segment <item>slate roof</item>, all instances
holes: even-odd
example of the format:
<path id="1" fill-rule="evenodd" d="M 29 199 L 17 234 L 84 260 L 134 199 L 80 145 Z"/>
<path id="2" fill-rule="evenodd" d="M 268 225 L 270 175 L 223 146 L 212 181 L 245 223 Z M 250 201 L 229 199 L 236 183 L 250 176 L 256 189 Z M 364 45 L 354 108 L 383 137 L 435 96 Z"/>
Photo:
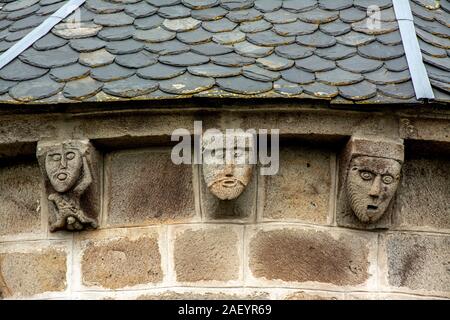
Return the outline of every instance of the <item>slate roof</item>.
<path id="1" fill-rule="evenodd" d="M 57 25 L 46 35 L 0 71 L 0 103 L 47 103 L 93 101 L 112 101 L 136 99 L 165 99 L 189 97 L 287 97 L 326 99 L 334 103 L 417 103 L 391 0 L 87 0 L 80 10 L 80 25 L 73 24 L 75 13 Z M 449 102 L 450 69 L 449 18 L 450 6 L 448 0 L 441 0 L 439 9 L 432 0 L 412 0 L 416 26 L 428 72 L 441 100 Z M 0 12 L 0 55 L 68 1 L 58 0 L 0 0 L 4 4 Z M 382 8 L 379 29 L 368 28 L 367 8 L 374 3 Z"/>

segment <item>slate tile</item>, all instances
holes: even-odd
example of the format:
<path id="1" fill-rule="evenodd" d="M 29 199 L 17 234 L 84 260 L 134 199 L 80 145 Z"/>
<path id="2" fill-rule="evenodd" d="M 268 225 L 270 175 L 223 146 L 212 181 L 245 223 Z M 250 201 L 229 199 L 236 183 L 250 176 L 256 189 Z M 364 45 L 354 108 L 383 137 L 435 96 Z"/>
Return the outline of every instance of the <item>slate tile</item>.
<path id="1" fill-rule="evenodd" d="M 91 77 L 96 80 L 105 82 L 123 79 L 127 78 L 131 76 L 135 73 L 135 70 L 122 67 L 114 63 L 106 66 L 95 68 L 91 70 Z"/>
<path id="2" fill-rule="evenodd" d="M 367 18 L 358 22 L 352 23 L 352 29 L 355 31 L 364 33 L 370 35 L 379 35 L 389 33 L 398 30 L 398 26 L 397 22 L 390 22 L 376 21 L 376 23 L 372 22 L 371 18 Z"/>
<path id="3" fill-rule="evenodd" d="M 98 13 L 100 14 L 105 13 L 105 14 L 118 12 L 123 10 L 124 9 L 124 5 L 118 3 L 114 3 L 108 2 L 101 0 L 87 0 L 85 4 L 86 8 L 93 12 Z"/>
<path id="4" fill-rule="evenodd" d="M 85 78 L 71 81 L 66 84 L 63 91 L 63 95 L 67 98 L 75 100 L 84 100 L 88 98 L 93 96 L 99 92 L 100 92 L 103 86 L 103 83 L 95 80 L 89 77 Z"/>
<path id="5" fill-rule="evenodd" d="M 202 28 L 198 28 L 198 29 L 191 31 L 181 33 L 177 34 L 177 39 L 187 44 L 198 44 L 207 42 L 211 40 L 213 35 L 213 34 L 207 31 Z"/>
<path id="6" fill-rule="evenodd" d="M 198 76 L 216 78 L 220 78 L 227 77 L 236 76 L 241 74 L 241 68 L 236 68 L 230 67 L 220 66 L 210 63 L 202 65 L 196 66 L 192 66 L 188 67 L 188 71 L 192 74 Z"/>
<path id="7" fill-rule="evenodd" d="M 23 0 L 21 1 L 16 1 L 10 2 L 4 5 L 2 9 L 5 12 L 11 12 L 27 8 L 28 7 L 32 6 L 40 1 L 38 0 Z"/>
<path id="8" fill-rule="evenodd" d="M 156 28 L 148 30 L 138 30 L 134 33 L 133 38 L 137 40 L 149 42 L 158 43 L 170 40 L 175 38 L 176 37 L 176 33 L 164 29 L 164 28 L 160 27 L 156 27 Z"/>
<path id="9" fill-rule="evenodd" d="M 450 71 L 450 60 L 448 57 L 444 58 L 440 58 L 426 55 L 427 54 L 423 54 L 422 57 L 423 57 L 423 61 L 429 64 L 444 70 L 446 71 Z M 447 80 L 450 82 L 450 79 Z"/>
<path id="10" fill-rule="evenodd" d="M 330 22 L 335 20 L 339 18 L 339 13 L 336 11 L 329 11 L 318 8 L 315 9 L 310 11 L 304 12 L 299 14 L 299 19 L 305 22 L 307 22 L 317 24 L 321 24 Z"/>
<path id="11" fill-rule="evenodd" d="M 250 34 L 247 35 L 247 40 L 252 43 L 256 45 L 263 46 L 272 46 L 285 45 L 290 44 L 295 42 L 295 37 L 283 37 L 269 30 L 270 31 L 266 31 Z"/>
<path id="12" fill-rule="evenodd" d="M 32 48 L 30 48 L 23 52 L 19 57 L 23 61 L 29 64 L 33 65 L 37 67 L 47 68 L 58 67 L 67 65 L 75 63 L 78 59 L 78 53 L 72 49 L 67 45 L 59 48 L 43 51 L 38 51 Z"/>
<path id="13" fill-rule="evenodd" d="M 427 54 L 431 56 L 440 57 L 445 57 L 447 56 L 447 52 L 446 50 L 432 45 L 427 43 L 420 39 L 418 39 L 420 48 L 422 52 Z"/>
<path id="14" fill-rule="evenodd" d="M 410 7 L 412 12 L 414 16 L 417 16 L 421 18 L 429 21 L 433 21 L 434 19 L 434 15 L 432 11 L 425 8 L 420 5 L 413 3 L 415 2 L 410 1 Z"/>
<path id="15" fill-rule="evenodd" d="M 300 44 L 307 46 L 320 48 L 324 48 L 332 46 L 336 43 L 336 39 L 335 38 L 324 33 L 319 30 L 312 34 L 297 36 L 296 41 Z"/>
<path id="16" fill-rule="evenodd" d="M 312 83 L 307 85 L 304 85 L 303 88 L 304 92 L 315 97 L 320 98 L 330 99 L 337 96 L 339 92 L 338 91 L 337 87 L 318 82 L 317 82 Z"/>
<path id="17" fill-rule="evenodd" d="M 226 32 L 231 31 L 235 29 L 237 25 L 236 23 L 232 22 L 226 18 L 223 18 L 218 20 L 212 21 L 205 21 L 202 23 L 202 27 L 206 30 L 210 32 L 216 33 L 219 32 Z"/>
<path id="18" fill-rule="evenodd" d="M 20 40 L 24 37 L 30 32 L 31 32 L 33 28 L 29 28 L 31 29 L 26 29 L 14 32 L 8 32 L 7 36 L 5 38 L 6 41 L 10 42 L 14 42 Z"/>
<path id="19" fill-rule="evenodd" d="M 363 33 L 352 31 L 348 33 L 347 34 L 336 37 L 337 42 L 344 45 L 357 47 L 358 46 L 367 44 L 374 41 L 376 39 L 375 37 L 371 35 L 367 35 Z"/>
<path id="20" fill-rule="evenodd" d="M 179 0 L 144 0 L 153 5 L 157 7 L 173 6 L 174 5 L 180 4 L 182 2 Z"/>
<path id="21" fill-rule="evenodd" d="M 315 75 L 312 73 L 304 71 L 299 69 L 294 68 L 290 68 L 292 69 L 285 70 L 281 72 L 281 75 L 283 79 L 288 81 L 291 82 L 299 84 L 307 84 L 311 83 L 315 81 Z"/>
<path id="22" fill-rule="evenodd" d="M 5 18 L 9 20 L 16 21 L 27 17 L 31 15 L 37 11 L 41 7 L 37 4 L 31 6 L 20 10 L 14 11 L 6 15 L 6 12 L 4 17 L 0 17 L 0 20 L 5 19 Z"/>
<path id="23" fill-rule="evenodd" d="M 264 13 L 271 12 L 279 10 L 282 6 L 282 2 L 281 1 L 265 0 L 256 0 L 254 4 L 255 9 L 256 9 Z"/>
<path id="24" fill-rule="evenodd" d="M 376 41 L 359 47 L 358 50 L 359 54 L 366 58 L 370 58 L 382 60 L 388 60 L 400 57 L 404 55 L 403 45 L 390 46 L 384 45 Z"/>
<path id="25" fill-rule="evenodd" d="M 437 68 L 432 65 L 426 65 L 427 72 L 430 79 L 432 79 L 443 82 L 448 82 L 449 76 L 448 72 L 445 71 L 439 68 Z M 1 73 L 0 76 L 1 78 Z M 13 80 L 15 79 L 10 79 Z"/>
<path id="26" fill-rule="evenodd" d="M 354 84 L 359 82 L 363 80 L 364 78 L 362 75 L 346 71 L 339 68 L 337 68 L 330 71 L 318 72 L 316 74 L 317 80 L 329 85 L 336 86 L 344 86 Z"/>
<path id="27" fill-rule="evenodd" d="M 56 36 L 51 33 L 49 33 L 46 35 L 38 40 L 33 44 L 33 48 L 37 50 L 49 50 L 58 48 L 66 44 L 67 44 L 68 41 L 64 39 L 60 38 Z"/>
<path id="28" fill-rule="evenodd" d="M 265 47 L 257 46 L 253 44 L 246 41 L 245 41 L 238 43 L 233 46 L 235 51 L 239 54 L 246 57 L 257 58 L 264 57 L 269 55 L 273 52 L 274 48 L 272 47 Z"/>
<path id="29" fill-rule="evenodd" d="M 278 72 L 270 71 L 262 68 L 255 65 L 251 65 L 249 66 L 244 66 L 242 70 L 242 74 L 246 77 L 250 79 L 259 81 L 268 82 L 272 82 L 280 78 L 281 74 Z"/>
<path id="30" fill-rule="evenodd" d="M 176 67 L 166 65 L 164 64 L 158 63 L 153 65 L 137 70 L 137 75 L 142 78 L 146 79 L 157 80 L 164 80 L 176 77 L 186 72 L 186 68 Z"/>
<path id="31" fill-rule="evenodd" d="M 239 94 L 244 94 L 246 95 L 263 93 L 271 90 L 273 85 L 272 86 L 272 82 L 266 82 L 256 81 L 242 76 L 233 77 L 227 78 L 217 79 L 216 83 L 223 90 Z"/>
<path id="32" fill-rule="evenodd" d="M 324 59 L 315 55 L 312 55 L 312 56 L 297 60 L 296 61 L 295 63 L 296 67 L 310 72 L 327 71 L 332 70 L 336 68 L 335 62 L 330 60 Z"/>
<path id="33" fill-rule="evenodd" d="M 235 23 L 239 23 L 251 21 L 255 21 L 260 19 L 263 17 L 263 13 L 259 11 L 252 8 L 250 9 L 242 10 L 238 10 L 229 12 L 226 16 L 229 20 L 235 22 Z"/>
<path id="34" fill-rule="evenodd" d="M 174 66 L 191 66 L 204 64 L 210 61 L 209 57 L 208 57 L 190 52 L 185 52 L 187 53 L 175 54 L 177 55 L 160 56 L 159 59 L 160 62 L 166 64 Z"/>
<path id="35" fill-rule="evenodd" d="M 450 13 L 450 2 L 448 0 L 446 1 L 440 1 L 440 5 L 442 9 L 449 13 Z"/>
<path id="36" fill-rule="evenodd" d="M 111 54 L 107 51 L 104 49 L 94 51 L 90 52 L 84 52 L 80 53 L 79 58 L 79 63 L 86 66 L 94 68 L 97 67 L 108 65 L 114 62 L 115 56 Z"/>
<path id="37" fill-rule="evenodd" d="M 19 82 L 14 81 L 4 80 L 0 79 L 0 95 L 2 95 L 8 92 L 10 88 L 11 88 L 17 84 Z"/>
<path id="38" fill-rule="evenodd" d="M 135 4 L 127 5 L 125 8 L 125 12 L 132 17 L 137 18 L 142 18 L 147 17 L 152 15 L 158 11 L 158 8 L 155 7 L 149 4 L 144 1 L 142 1 Z"/>
<path id="39" fill-rule="evenodd" d="M 70 40 L 69 44 L 71 48 L 72 48 L 79 52 L 89 52 L 98 50 L 104 48 L 106 44 L 106 42 L 96 38 L 87 38 L 85 39 L 76 39 Z"/>
<path id="40" fill-rule="evenodd" d="M 118 54 L 124 54 L 135 53 L 140 51 L 144 48 L 144 44 L 141 42 L 131 39 L 126 39 L 128 40 L 116 41 L 112 41 L 107 43 L 106 45 L 106 49 L 109 53 L 117 55 Z"/>
<path id="41" fill-rule="evenodd" d="M 13 22 L 13 21 L 8 20 L 4 19 L 0 19 L 0 30 L 3 30 L 10 26 Z"/>
<path id="42" fill-rule="evenodd" d="M 190 17 L 191 15 L 191 10 L 188 8 L 182 5 L 177 5 L 173 6 L 169 6 L 163 7 L 158 10 L 158 15 L 165 19 L 176 19 Z"/>
<path id="43" fill-rule="evenodd" d="M 136 28 L 136 29 L 145 30 L 153 29 L 156 27 L 161 26 L 164 20 L 164 19 L 157 15 L 153 15 L 148 17 L 143 18 L 139 18 L 135 19 L 134 24 Z"/>
<path id="44" fill-rule="evenodd" d="M 168 41 L 161 43 L 147 43 L 144 48 L 150 52 L 155 53 L 162 55 L 177 54 L 185 52 L 189 52 L 190 48 L 189 46 L 175 39 L 174 40 Z"/>
<path id="45" fill-rule="evenodd" d="M 379 35 L 376 37 L 377 41 L 383 44 L 388 45 L 394 45 L 401 44 L 402 42 L 401 36 L 399 31 L 395 31 L 397 32 L 392 32 L 387 34 Z"/>
<path id="46" fill-rule="evenodd" d="M 353 7 L 346 9 L 339 12 L 339 16 L 342 21 L 347 23 L 351 23 L 359 21 L 366 18 L 367 15 L 365 10 L 361 10 L 354 7 Z"/>
<path id="47" fill-rule="evenodd" d="M 162 80 L 159 85 L 161 90 L 168 93 L 179 94 L 183 95 L 188 94 L 192 94 L 200 92 L 208 89 L 214 86 L 215 82 L 213 78 L 201 77 L 194 76 L 186 73 L 180 76 L 167 80 Z"/>
<path id="48" fill-rule="evenodd" d="M 193 30 L 199 27 L 201 23 L 201 21 L 188 17 L 190 18 L 172 19 L 166 19 L 163 23 L 163 25 L 167 30 L 175 32 L 183 32 Z"/>
<path id="49" fill-rule="evenodd" d="M 372 0 L 354 0 L 354 6 L 363 10 L 367 10 L 369 7 L 374 5 L 374 1 Z M 377 0 L 376 3 L 376 4 L 380 9 L 384 9 L 388 8 L 392 6 L 392 0 Z"/>
<path id="50" fill-rule="evenodd" d="M 450 39 L 446 38 L 442 38 L 434 35 L 423 30 L 419 28 L 416 28 L 416 33 L 419 38 L 426 42 L 438 47 L 446 49 L 450 49 Z"/>
<path id="51" fill-rule="evenodd" d="M 137 76 L 133 76 L 123 80 L 112 81 L 105 84 L 102 89 L 105 93 L 115 96 L 125 98 L 132 98 L 147 94 L 154 91 L 158 89 L 158 82 L 150 80 L 143 79 Z"/>
<path id="52" fill-rule="evenodd" d="M 193 9 L 197 9 L 197 10 L 210 8 L 215 6 L 219 4 L 221 2 L 218 0 L 182 0 L 181 2 L 186 6 Z"/>
<path id="53" fill-rule="evenodd" d="M 378 86 L 379 91 L 385 95 L 388 96 L 395 98 L 404 99 L 409 99 L 415 97 L 415 93 L 413 85 L 411 81 L 407 81 L 407 82 L 397 84 L 381 85 Z"/>
<path id="54" fill-rule="evenodd" d="M 253 58 L 246 57 L 233 53 L 223 55 L 211 57 L 211 61 L 216 64 L 219 65 L 234 67 L 241 67 L 241 66 L 253 64 L 256 60 Z"/>
<path id="55" fill-rule="evenodd" d="M 143 68 L 154 64 L 157 63 L 157 55 L 150 53 L 146 51 L 141 51 L 136 53 L 126 54 L 116 56 L 115 62 L 119 65 L 124 67 L 131 68 Z"/>
<path id="56" fill-rule="evenodd" d="M 28 102 L 43 99 L 54 95 L 61 91 L 64 86 L 64 84 L 53 81 L 49 76 L 44 76 L 37 79 L 25 81 L 21 82 L 9 90 L 9 94 L 15 99 L 22 102 Z"/>
<path id="57" fill-rule="evenodd" d="M 289 59 L 287 59 L 280 57 L 275 54 L 266 57 L 260 58 L 256 60 L 256 64 L 261 67 L 262 67 L 271 71 L 279 71 L 284 70 L 290 68 L 294 65 L 294 61 Z"/>
<path id="58" fill-rule="evenodd" d="M 340 20 L 335 20 L 335 21 L 324 24 L 320 24 L 319 27 L 320 31 L 324 32 L 326 34 L 333 36 L 337 36 L 345 34 L 351 31 L 351 25 L 343 22 Z"/>
<path id="59" fill-rule="evenodd" d="M 245 33 L 255 33 L 264 31 L 268 30 L 272 28 L 272 24 L 268 22 L 265 20 L 261 19 L 261 20 L 249 22 L 244 22 L 240 24 L 239 29 L 241 31 Z"/>
<path id="60" fill-rule="evenodd" d="M 433 79 L 430 79 L 430 82 L 432 86 L 446 92 L 446 93 L 450 94 L 450 82 L 443 82 L 437 81 Z"/>
<path id="61" fill-rule="evenodd" d="M 380 11 L 380 15 L 379 20 L 387 22 L 393 22 L 397 21 L 396 18 L 395 12 L 393 8 L 393 7 L 385 9 L 384 9 Z"/>
<path id="62" fill-rule="evenodd" d="M 265 13 L 264 15 L 264 19 L 272 23 L 287 23 L 294 22 L 298 19 L 298 15 L 294 13 L 282 9 L 274 12 Z"/>
<path id="63" fill-rule="evenodd" d="M 61 23 L 57 25 L 53 28 L 51 32 L 60 37 L 66 39 L 78 39 L 92 37 L 97 35 L 102 30 L 102 26 L 100 26 L 90 22 L 83 22 L 79 23 Z"/>
<path id="64" fill-rule="evenodd" d="M 361 100 L 365 100 L 375 96 L 377 93 L 377 89 L 376 85 L 366 81 L 361 81 L 361 82 L 354 84 L 342 86 L 341 85 L 338 89 L 341 96 L 347 99 L 357 101 Z"/>
<path id="65" fill-rule="evenodd" d="M 49 74 L 52 79 L 58 82 L 65 82 L 69 81 L 76 80 L 86 77 L 90 73 L 90 69 L 77 63 L 72 65 L 71 65 L 52 69 Z"/>
<path id="66" fill-rule="evenodd" d="M 331 1 L 327 0 L 319 0 L 319 8 L 327 10 L 341 10 L 349 8 L 353 6 L 353 1 L 351 0 L 335 0 Z"/>
<path id="67" fill-rule="evenodd" d="M 273 29 L 278 35 L 285 36 L 293 36 L 310 34 L 317 30 L 319 26 L 320 25 L 310 23 L 306 23 L 301 21 L 296 21 L 294 22 L 282 24 L 275 24 L 273 28 Z"/>
<path id="68" fill-rule="evenodd" d="M 87 9 L 85 8 L 87 7 L 82 6 L 82 7 L 78 9 L 73 13 L 68 16 L 65 19 L 61 20 L 65 23 L 93 22 L 94 19 L 96 15 L 97 14 Z"/>
<path id="69" fill-rule="evenodd" d="M 229 47 L 211 42 L 207 43 L 195 45 L 191 45 L 191 48 L 192 52 L 203 55 L 209 56 L 213 56 L 225 54 L 229 53 L 234 51 L 232 47 Z"/>
<path id="70" fill-rule="evenodd" d="M 438 22 L 444 26 L 445 26 L 448 28 L 450 28 L 450 13 L 447 12 L 442 10 L 439 10 L 434 13 L 434 19 Z"/>
<path id="71" fill-rule="evenodd" d="M 314 49 L 298 45 L 299 44 L 290 44 L 292 45 L 279 46 L 275 48 L 275 53 L 280 56 L 289 59 L 299 59 L 308 57 L 312 55 L 314 51 Z"/>
<path id="72" fill-rule="evenodd" d="M 191 14 L 192 18 L 204 21 L 210 21 L 217 20 L 224 17 L 228 12 L 228 11 L 220 7 L 213 7 L 215 8 L 211 8 L 199 10 L 192 10 Z"/>
<path id="73" fill-rule="evenodd" d="M 221 6 L 225 9 L 232 11 L 234 10 L 238 10 L 247 9 L 253 6 L 255 0 L 221 0 Z"/>
<path id="74" fill-rule="evenodd" d="M 0 78 L 5 79 L 3 80 L 22 81 L 31 80 L 42 77 L 44 75 L 48 72 L 48 69 L 36 67 L 25 63 L 17 59 L 15 59 L 0 70 Z"/>
<path id="75" fill-rule="evenodd" d="M 384 62 L 384 64 L 387 70 L 392 71 L 401 71 L 405 70 L 409 68 L 406 57 L 404 56 L 402 57 L 390 60 Z"/>
<path id="76" fill-rule="evenodd" d="M 231 45 L 245 40 L 246 36 L 244 33 L 238 30 L 232 30 L 234 31 L 227 32 L 217 33 L 213 35 L 212 40 L 217 43 L 225 45 Z"/>
<path id="77" fill-rule="evenodd" d="M 383 61 L 365 58 L 358 55 L 342 60 L 336 62 L 337 66 L 342 69 L 348 71 L 356 73 L 365 73 L 374 71 L 378 69 L 383 65 Z"/>
<path id="78" fill-rule="evenodd" d="M 107 41 L 116 41 L 128 39 L 132 37 L 135 32 L 137 32 L 136 29 L 131 26 L 127 26 L 125 27 L 124 27 L 105 28 L 99 32 L 97 36 L 101 39 Z"/>
<path id="79" fill-rule="evenodd" d="M 408 81 L 410 79 L 410 75 L 409 70 L 405 70 L 400 72 L 393 72 L 388 70 L 384 67 L 381 68 L 371 73 L 367 73 L 363 76 L 371 82 L 377 84 L 387 84 L 400 83 Z"/>
<path id="80" fill-rule="evenodd" d="M 335 46 L 327 48 L 320 48 L 315 51 L 315 54 L 320 57 L 331 60 L 335 60 L 344 59 L 352 56 L 356 54 L 357 50 L 355 48 L 340 44 L 336 44 Z"/>
<path id="81" fill-rule="evenodd" d="M 280 94 L 288 96 L 295 96 L 300 94 L 304 91 L 303 90 L 302 86 L 298 85 L 299 84 L 292 83 L 283 79 L 281 79 L 274 82 L 273 87 L 274 91 Z"/>
<path id="82" fill-rule="evenodd" d="M 130 25 L 134 23 L 134 18 L 128 15 L 124 12 L 118 12 L 120 13 L 105 14 L 101 14 L 97 15 L 94 19 L 94 23 L 107 27 L 114 27 L 125 26 Z"/>

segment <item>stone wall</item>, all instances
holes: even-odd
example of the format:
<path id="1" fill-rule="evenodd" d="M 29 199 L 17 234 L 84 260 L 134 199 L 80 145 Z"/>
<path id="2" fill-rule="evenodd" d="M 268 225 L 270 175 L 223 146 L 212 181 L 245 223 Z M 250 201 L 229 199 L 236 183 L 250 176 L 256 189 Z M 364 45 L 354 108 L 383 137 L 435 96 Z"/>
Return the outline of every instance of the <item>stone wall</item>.
<path id="1" fill-rule="evenodd" d="M 243 205 L 244 217 L 211 216 L 200 168 L 196 166 L 176 166 L 170 162 L 170 147 L 150 146 L 139 149 L 101 149 L 103 169 L 100 226 L 98 230 L 73 233 L 63 231 L 49 233 L 45 189 L 36 159 L 31 156 L 0 163 L 0 290 L 2 298 L 127 299 L 398 299 L 450 298 L 450 160 L 448 156 L 421 156 L 409 151 L 406 155 L 402 179 L 393 208 L 393 226 L 388 230 L 365 231 L 337 226 L 336 217 L 339 148 L 319 143 L 294 142 L 281 144 L 280 174 L 272 176 L 255 175 L 248 189 L 247 202 Z"/>

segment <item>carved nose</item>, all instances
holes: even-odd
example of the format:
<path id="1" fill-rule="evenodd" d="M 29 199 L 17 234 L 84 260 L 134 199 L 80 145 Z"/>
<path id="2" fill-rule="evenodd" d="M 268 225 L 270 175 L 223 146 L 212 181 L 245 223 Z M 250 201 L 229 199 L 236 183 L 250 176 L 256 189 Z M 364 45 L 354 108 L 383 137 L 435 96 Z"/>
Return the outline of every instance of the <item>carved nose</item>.
<path id="1" fill-rule="evenodd" d="M 67 166 L 67 160 L 63 155 L 61 158 L 61 162 L 60 164 L 62 168 L 66 168 Z"/>
<path id="2" fill-rule="evenodd" d="M 375 178 L 371 188 L 369 194 L 371 197 L 377 198 L 380 196 L 381 190 L 381 176 L 379 175 L 378 174 Z"/>

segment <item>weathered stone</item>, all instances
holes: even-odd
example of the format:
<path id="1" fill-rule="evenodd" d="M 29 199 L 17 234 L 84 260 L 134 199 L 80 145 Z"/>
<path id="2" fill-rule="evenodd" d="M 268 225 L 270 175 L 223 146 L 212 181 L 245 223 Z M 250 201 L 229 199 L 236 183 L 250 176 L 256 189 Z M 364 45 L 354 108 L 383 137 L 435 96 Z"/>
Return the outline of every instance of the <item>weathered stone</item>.
<path id="1" fill-rule="evenodd" d="M 439 158 L 419 158 L 409 159 L 405 162 L 403 170 L 403 177 L 399 193 L 396 204 L 396 216 L 399 226 L 407 228 L 422 228 L 435 230 L 442 229 L 450 229 L 450 162 L 443 157 Z"/>
<path id="2" fill-rule="evenodd" d="M 190 166 L 174 165 L 171 160 L 169 151 L 161 151 L 144 150 L 140 151 L 125 151 L 108 154 L 106 166 L 107 182 L 106 186 L 107 202 L 106 206 L 107 212 L 107 224 L 116 226 L 127 225 L 137 225 L 156 222 L 189 221 L 194 215 L 194 196 L 192 182 L 192 170 Z"/>
<path id="3" fill-rule="evenodd" d="M 86 38 L 94 36 L 101 31 L 103 27 L 90 22 L 85 23 L 61 23 L 54 27 L 52 31 L 55 35 L 65 39 L 75 39 Z"/>
<path id="4" fill-rule="evenodd" d="M 179 282 L 222 281 L 227 281 L 238 280 L 240 277 L 240 252 L 241 242 L 239 232 L 240 229 L 229 226 L 210 226 L 200 228 L 193 228 L 179 229 L 175 235 L 173 253 L 174 257 L 174 266 L 176 274 L 176 280 Z"/>
<path id="5" fill-rule="evenodd" d="M 243 289 L 239 289 L 239 293 L 227 292 L 225 290 L 221 291 L 213 291 L 207 290 L 205 293 L 204 291 L 192 290 L 182 292 L 172 291 L 167 291 L 155 294 L 145 294 L 140 296 L 135 300 L 266 300 L 270 297 L 268 293 L 259 291 L 247 293 L 242 293 Z"/>
<path id="6" fill-rule="evenodd" d="M 388 285 L 395 287 L 408 288 L 412 290 L 429 291 L 443 293 L 448 297 L 450 294 L 450 236 L 435 236 L 404 234 L 390 234 L 382 237 L 382 247 L 383 259 L 381 263 L 385 263 L 387 268 L 386 273 Z"/>
<path id="7" fill-rule="evenodd" d="M 107 51 L 105 49 L 101 49 L 96 51 L 90 52 L 84 52 L 80 54 L 79 59 L 79 63 L 86 66 L 94 68 L 97 67 L 104 66 L 110 64 L 114 61 L 115 57 L 115 56 L 111 54 Z"/>
<path id="8" fill-rule="evenodd" d="M 250 239 L 249 248 L 249 266 L 253 276 L 257 278 L 264 278 L 268 280 L 281 280 L 287 282 L 302 282 L 313 281 L 338 285 L 359 285 L 365 283 L 369 276 L 369 253 L 371 249 L 371 245 L 377 238 L 372 238 L 372 242 L 366 237 L 355 234 L 345 233 L 334 235 L 324 231 L 311 230 L 292 227 L 257 231 Z"/>
<path id="9" fill-rule="evenodd" d="M 112 289 L 135 286 L 135 285 L 161 282 L 163 278 L 163 272 L 161 264 L 161 258 L 158 240 L 158 234 L 153 233 L 137 236 L 131 238 L 126 236 L 103 239 L 96 238 L 87 240 L 82 243 L 83 249 L 81 261 L 82 281 L 85 286 L 99 286 Z"/>
<path id="10" fill-rule="evenodd" d="M 337 293 L 319 292 L 310 291 L 308 292 L 303 291 L 299 291 L 297 292 L 291 293 L 284 297 L 285 300 L 343 300 L 345 295 Z"/>
<path id="11" fill-rule="evenodd" d="M 264 209 L 263 214 L 264 218 L 280 220 L 297 220 L 314 223 L 322 224 L 326 224 L 330 210 L 331 174 L 331 164 L 332 154 L 319 149 L 309 148 L 301 148 L 289 146 L 281 149 L 280 158 L 280 170 L 277 175 L 270 176 L 266 176 Z"/>
<path id="12" fill-rule="evenodd" d="M 14 164 L 2 165 L 0 168 L 0 236 L 7 235 L 13 235 L 23 233 L 37 233 L 41 231 L 40 218 L 41 214 L 39 209 L 41 183 L 40 185 L 40 174 L 38 166 L 30 163 L 26 163 L 20 164 Z"/>
<path id="13" fill-rule="evenodd" d="M 16 252 L 0 253 L 0 279 L 3 279 L 5 286 L 2 293 L 4 297 L 25 297 L 48 292 L 64 291 L 67 285 L 66 274 L 67 270 L 66 261 L 66 252 L 54 248 L 41 250 L 28 252 Z"/>

